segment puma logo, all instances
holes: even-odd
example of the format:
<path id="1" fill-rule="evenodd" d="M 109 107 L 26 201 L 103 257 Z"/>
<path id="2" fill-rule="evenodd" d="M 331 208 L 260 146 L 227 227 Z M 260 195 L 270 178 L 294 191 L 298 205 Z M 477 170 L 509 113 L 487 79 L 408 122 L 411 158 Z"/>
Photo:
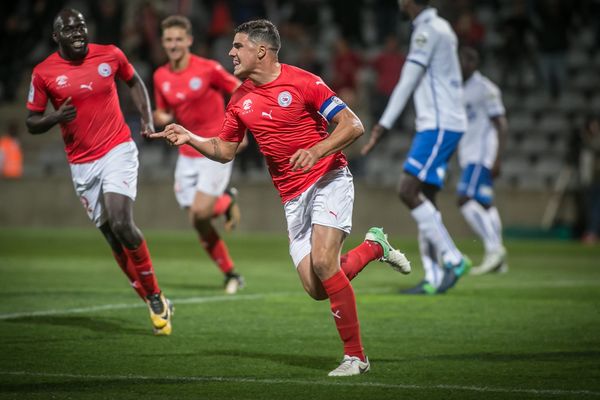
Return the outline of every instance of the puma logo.
<path id="1" fill-rule="evenodd" d="M 322 81 L 316 81 L 315 84 L 318 85 L 324 85 L 324 82 Z"/>
<path id="2" fill-rule="evenodd" d="M 332 214 L 337 220 L 337 213 L 334 212 L 330 210 L 329 213 Z"/>
<path id="3" fill-rule="evenodd" d="M 272 116 L 272 111 L 271 109 L 269 113 L 263 111 L 261 115 L 264 117 L 267 117 L 272 120 L 273 119 Z"/>
<path id="4" fill-rule="evenodd" d="M 82 89 L 88 89 L 90 91 L 94 90 L 92 88 L 92 86 L 93 82 L 90 82 L 90 83 L 86 85 L 87 84 L 81 84 L 80 87 Z"/>
<path id="5" fill-rule="evenodd" d="M 331 312 L 334 317 L 335 318 L 340 319 L 342 318 L 340 314 L 340 310 L 339 309 L 334 312 L 333 311 Z"/>

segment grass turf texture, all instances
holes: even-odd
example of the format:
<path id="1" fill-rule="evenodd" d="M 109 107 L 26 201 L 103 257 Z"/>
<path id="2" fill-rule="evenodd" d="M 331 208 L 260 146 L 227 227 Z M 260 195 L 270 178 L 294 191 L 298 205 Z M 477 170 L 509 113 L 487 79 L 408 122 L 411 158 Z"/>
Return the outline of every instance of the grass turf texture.
<path id="1" fill-rule="evenodd" d="M 0 398 L 29 399 L 162 399 L 360 399 L 600 398 L 600 248 L 583 247 L 576 243 L 547 241 L 508 241 L 510 274 L 466 278 L 445 295 L 426 297 L 398 296 L 397 290 L 415 284 L 423 277 L 415 239 L 392 238 L 412 259 L 414 272 L 406 278 L 379 263 L 373 263 L 354 280 L 363 341 L 373 369 L 365 376 L 333 379 L 325 375 L 339 363 L 343 351 L 326 302 L 312 301 L 304 292 L 288 257 L 286 236 L 236 235 L 226 237 L 238 270 L 246 277 L 247 288 L 235 296 L 224 296 L 221 275 L 204 254 L 191 232 L 146 232 L 160 284 L 176 306 L 172 337 L 152 337 L 147 311 L 129 287 L 97 230 L 46 230 L 0 229 Z M 481 246 L 470 239 L 457 242 L 477 262 Z M 361 236 L 357 232 L 345 248 L 357 244 Z"/>

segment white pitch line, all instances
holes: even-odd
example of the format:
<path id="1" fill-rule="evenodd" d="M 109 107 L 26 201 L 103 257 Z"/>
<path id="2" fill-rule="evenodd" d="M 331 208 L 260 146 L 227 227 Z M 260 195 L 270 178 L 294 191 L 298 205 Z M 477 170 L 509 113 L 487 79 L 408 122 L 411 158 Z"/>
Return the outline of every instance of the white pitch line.
<path id="1" fill-rule="evenodd" d="M 92 380 L 150 381 L 157 382 L 163 381 L 176 382 L 213 382 L 263 384 L 287 384 L 312 386 L 316 385 L 325 386 L 359 387 L 372 388 L 419 390 L 427 391 L 434 390 L 465 391 L 469 392 L 525 394 L 544 396 L 586 395 L 595 396 L 600 396 L 600 392 L 586 390 L 536 389 L 468 386 L 456 385 L 429 385 L 395 384 L 376 382 L 343 382 L 332 379 L 328 380 L 275 379 L 271 378 L 237 377 L 211 376 L 154 376 L 132 375 L 95 375 L 17 371 L 0 371 L 0 375 L 79 379 Z"/>
<path id="2" fill-rule="evenodd" d="M 87 313 L 110 310 L 126 309 L 146 307 L 146 304 L 140 302 L 136 303 L 131 303 L 111 304 L 85 307 L 61 309 L 55 309 L 26 312 L 0 314 L 0 320 L 6 320 L 22 318 L 36 317 L 58 315 Z M 274 293 L 270 294 L 258 294 L 227 296 L 211 296 L 176 299 L 172 300 L 175 305 L 180 304 L 194 304 L 227 301 L 250 300 L 265 298 L 270 296 L 285 295 L 291 295 L 291 293 Z"/>

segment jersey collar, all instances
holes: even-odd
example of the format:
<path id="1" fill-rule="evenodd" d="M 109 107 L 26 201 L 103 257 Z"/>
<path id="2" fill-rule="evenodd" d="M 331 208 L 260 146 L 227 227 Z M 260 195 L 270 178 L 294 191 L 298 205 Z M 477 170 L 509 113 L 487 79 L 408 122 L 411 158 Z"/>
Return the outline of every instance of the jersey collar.
<path id="1" fill-rule="evenodd" d="M 417 26 L 417 25 L 428 20 L 433 17 L 437 17 L 437 9 L 430 7 L 428 7 L 421 11 L 413 21 L 412 25 L 414 30 Z"/>

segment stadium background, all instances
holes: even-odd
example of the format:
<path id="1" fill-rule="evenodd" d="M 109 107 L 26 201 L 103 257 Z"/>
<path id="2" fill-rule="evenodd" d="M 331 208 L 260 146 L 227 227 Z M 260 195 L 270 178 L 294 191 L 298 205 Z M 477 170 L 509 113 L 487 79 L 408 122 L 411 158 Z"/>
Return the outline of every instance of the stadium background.
<path id="1" fill-rule="evenodd" d="M 151 78 L 154 69 L 166 61 L 159 40 L 161 18 L 176 12 L 189 16 L 194 25 L 194 52 L 219 60 L 226 68 L 232 68 L 228 55 L 234 25 L 251 18 L 266 17 L 279 24 L 283 45 L 280 60 L 317 72 L 356 110 L 368 130 L 381 111 L 407 50 L 410 23 L 400 16 L 396 0 L 316 0 L 294 1 L 275 0 L 203 1 L 37 1 L 3 2 L 0 71 L 0 130 L 13 120 L 18 123 L 25 160 L 23 179 L 0 182 L 0 226 L 90 226 L 73 192 L 58 128 L 44 135 L 30 136 L 24 128 L 25 104 L 31 68 L 56 49 L 51 39 L 52 20 L 59 9 L 67 5 L 81 10 L 88 19 L 91 41 L 120 45 L 152 91 Z M 482 54 L 481 70 L 502 88 L 510 129 L 501 178 L 497 181 L 498 205 L 509 233 L 536 233 L 546 217 L 544 228 L 567 226 L 552 232 L 562 235 L 578 235 L 584 217 L 577 202 L 577 174 L 567 175 L 568 168 L 577 169 L 577 138 L 587 115 L 600 111 L 600 27 L 600 2 L 593 0 L 480 0 L 431 1 L 453 25 L 462 43 L 476 47 Z M 392 234 L 409 234 L 417 232 L 404 207 L 396 200 L 395 185 L 413 133 L 413 111 L 410 106 L 392 132 L 371 156 L 362 160 L 357 154 L 361 141 L 347 151 L 358 187 L 354 226 L 360 231 L 372 224 L 384 224 Z M 187 221 L 177 207 L 171 188 L 176 152 L 160 142 L 146 142 L 137 135 L 137 115 L 126 91 L 121 96 L 123 109 L 140 149 L 141 166 L 136 218 L 141 227 L 187 228 Z M 254 146 L 237 158 L 232 184 L 240 188 L 244 219 L 240 227 L 242 231 L 264 230 L 283 233 L 284 222 L 278 198 Z M 439 201 L 446 221 L 453 234 L 471 234 L 454 203 L 454 187 L 459 171 L 454 161 L 447 186 Z M 558 206 L 556 218 L 549 211 L 555 187 L 560 179 L 568 183 L 568 194 Z M 386 53 L 386 47 L 397 49 Z"/>

